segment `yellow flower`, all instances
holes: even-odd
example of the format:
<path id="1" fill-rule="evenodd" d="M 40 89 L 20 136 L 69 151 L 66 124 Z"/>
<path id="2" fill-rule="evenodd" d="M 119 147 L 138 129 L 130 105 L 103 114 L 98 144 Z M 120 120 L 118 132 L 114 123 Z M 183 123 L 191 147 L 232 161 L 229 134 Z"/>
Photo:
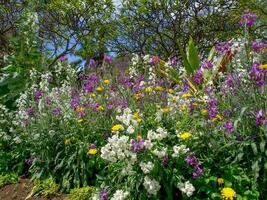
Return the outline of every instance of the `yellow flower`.
<path id="1" fill-rule="evenodd" d="M 98 92 L 102 92 L 103 90 L 103 88 L 99 86 L 100 87 L 96 87 L 96 91 Z"/>
<path id="2" fill-rule="evenodd" d="M 259 68 L 262 69 L 267 69 L 267 64 L 263 64 L 265 65 L 260 65 Z"/>
<path id="3" fill-rule="evenodd" d="M 223 188 L 221 191 L 221 194 L 223 198 L 223 199 L 228 200 L 232 200 L 236 197 L 236 193 L 232 188 L 226 187 L 227 188 Z"/>
<path id="4" fill-rule="evenodd" d="M 211 121 L 213 122 L 222 121 L 222 119 L 223 119 L 221 115 L 216 115 L 216 117 L 212 118 Z"/>
<path id="5" fill-rule="evenodd" d="M 181 110 L 184 111 L 187 109 L 187 105 L 186 104 L 182 104 L 181 106 Z"/>
<path id="6" fill-rule="evenodd" d="M 168 107 L 164 107 L 163 109 L 162 107 L 162 112 L 165 113 L 166 113 L 170 112 L 170 108 Z"/>
<path id="7" fill-rule="evenodd" d="M 103 111 L 104 109 L 104 107 L 100 105 L 100 106 L 97 107 L 98 112 L 99 111 Z"/>
<path id="8" fill-rule="evenodd" d="M 69 145 L 71 142 L 71 140 L 69 139 L 65 139 L 64 142 L 65 145 Z"/>
<path id="9" fill-rule="evenodd" d="M 106 79 L 102 81 L 104 82 L 102 83 L 109 85 L 110 84 L 110 80 Z"/>
<path id="10" fill-rule="evenodd" d="M 206 115 L 208 113 L 207 109 L 202 109 L 201 112 L 202 115 Z"/>
<path id="11" fill-rule="evenodd" d="M 189 132 L 184 132 L 182 133 L 181 133 L 179 137 L 181 138 L 179 139 L 186 140 L 187 140 L 193 135 Z"/>
<path id="12" fill-rule="evenodd" d="M 141 134 L 140 133 L 137 137 L 137 139 L 139 142 L 142 138 Z"/>
<path id="13" fill-rule="evenodd" d="M 157 91 L 163 91 L 164 90 L 163 87 L 159 86 L 156 86 L 155 89 Z"/>
<path id="14" fill-rule="evenodd" d="M 218 178 L 217 181 L 218 185 L 220 186 L 224 184 L 224 179 L 222 178 Z"/>
<path id="15" fill-rule="evenodd" d="M 150 87 L 146 87 L 148 88 L 145 88 L 145 92 L 150 93 L 154 90 Z"/>
<path id="16" fill-rule="evenodd" d="M 173 94 L 174 92 L 174 90 L 172 89 L 168 89 L 168 93 Z"/>
<path id="17" fill-rule="evenodd" d="M 75 109 L 77 110 L 75 111 L 80 112 L 82 112 L 86 109 L 83 107 L 79 107 Z"/>
<path id="18" fill-rule="evenodd" d="M 85 120 L 81 119 L 80 119 L 76 122 L 81 123 Z"/>
<path id="19" fill-rule="evenodd" d="M 124 128 L 121 124 L 117 124 L 113 126 L 111 130 L 113 132 L 111 133 L 117 132 L 125 129 Z"/>
<path id="20" fill-rule="evenodd" d="M 173 101 L 176 101 L 177 99 L 176 95 L 175 97 L 174 95 L 172 98 Z"/>
<path id="21" fill-rule="evenodd" d="M 192 97 L 192 94 L 188 93 L 184 93 L 183 95 L 182 93 L 182 98 L 187 98 Z"/>
<path id="22" fill-rule="evenodd" d="M 97 95 L 94 93 L 90 93 L 91 98 L 92 97 L 95 97 Z"/>
<path id="23" fill-rule="evenodd" d="M 133 117 L 139 124 L 142 120 L 138 112 L 135 112 L 133 115 Z"/>
<path id="24" fill-rule="evenodd" d="M 95 155 L 97 153 L 97 149 L 95 148 L 90 148 L 87 153 L 89 155 Z"/>
<path id="25" fill-rule="evenodd" d="M 134 97 L 137 101 L 138 100 L 141 98 L 141 93 L 136 93 L 135 95 L 134 93 Z"/>

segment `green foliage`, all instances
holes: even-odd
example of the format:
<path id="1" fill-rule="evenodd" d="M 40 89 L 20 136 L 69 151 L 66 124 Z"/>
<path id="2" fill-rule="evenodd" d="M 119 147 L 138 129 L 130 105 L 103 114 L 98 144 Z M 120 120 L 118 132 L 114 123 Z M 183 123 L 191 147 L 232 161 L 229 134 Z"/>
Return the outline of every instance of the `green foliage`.
<path id="1" fill-rule="evenodd" d="M 13 173 L 13 174 L 4 175 L 0 175 L 0 188 L 8 184 L 16 183 L 18 180 L 18 175 Z"/>
<path id="2" fill-rule="evenodd" d="M 48 178 L 50 179 L 41 180 L 37 180 L 34 182 L 34 186 L 30 195 L 28 198 L 33 195 L 38 196 L 42 195 L 45 196 L 50 196 L 54 195 L 58 192 L 59 186 L 52 180 L 54 179 Z"/>
<path id="3" fill-rule="evenodd" d="M 86 200 L 90 199 L 90 196 L 91 198 L 93 191 L 94 193 L 94 188 L 89 186 L 85 186 L 87 187 L 77 188 L 70 190 L 70 193 L 66 199 L 67 200 Z"/>

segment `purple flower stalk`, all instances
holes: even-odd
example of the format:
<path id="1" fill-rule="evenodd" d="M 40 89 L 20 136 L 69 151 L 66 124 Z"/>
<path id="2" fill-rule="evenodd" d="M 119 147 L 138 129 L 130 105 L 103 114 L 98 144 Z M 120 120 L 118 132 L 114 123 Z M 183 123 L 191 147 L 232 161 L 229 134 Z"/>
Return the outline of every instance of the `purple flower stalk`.
<path id="1" fill-rule="evenodd" d="M 52 112 L 54 116 L 59 116 L 61 113 L 61 108 L 59 107 L 57 107 L 53 109 Z"/>
<path id="2" fill-rule="evenodd" d="M 198 85 L 202 84 L 203 80 L 204 80 L 202 72 L 202 70 L 200 69 L 198 70 L 197 71 L 193 76 L 192 79 L 195 84 Z"/>
<path id="3" fill-rule="evenodd" d="M 132 150 L 132 152 L 137 153 L 138 152 L 144 148 L 144 139 L 139 139 L 141 140 L 131 140 Z"/>
<path id="4" fill-rule="evenodd" d="M 172 67 L 176 67 L 178 63 L 178 59 L 175 55 L 171 60 L 171 65 Z"/>
<path id="5" fill-rule="evenodd" d="M 230 42 L 219 42 L 221 43 L 217 43 L 215 47 L 216 51 L 219 53 L 224 54 L 230 51 L 231 51 L 232 43 Z"/>
<path id="6" fill-rule="evenodd" d="M 167 154 L 163 159 L 161 163 L 161 165 L 165 168 L 168 166 L 169 158 Z"/>
<path id="7" fill-rule="evenodd" d="M 206 61 L 202 63 L 202 67 L 205 69 L 211 69 L 213 67 L 213 63 L 210 61 Z"/>
<path id="8" fill-rule="evenodd" d="M 26 109 L 26 113 L 30 116 L 31 115 L 33 115 L 34 111 L 32 107 L 30 107 Z"/>
<path id="9" fill-rule="evenodd" d="M 227 121 L 223 123 L 223 127 L 227 130 L 228 133 L 232 133 L 234 130 L 234 125 L 232 121 Z"/>
<path id="10" fill-rule="evenodd" d="M 257 62 L 254 62 L 250 71 L 250 76 L 254 78 L 256 82 L 256 83 L 259 87 L 263 87 L 265 84 L 264 78 L 265 78 L 267 74 L 267 70 L 265 69 L 261 69 L 260 67 L 260 63 L 256 61 Z"/>
<path id="11" fill-rule="evenodd" d="M 232 110 L 227 109 L 223 111 L 223 115 L 226 116 L 230 116 L 232 112 L 230 111 Z"/>
<path id="12" fill-rule="evenodd" d="M 37 99 L 41 99 L 42 98 L 44 94 L 42 90 L 36 90 L 34 94 L 35 98 Z"/>
<path id="13" fill-rule="evenodd" d="M 71 107 L 75 110 L 76 109 L 80 106 L 80 102 L 79 98 L 72 98 L 72 99 L 70 103 Z"/>
<path id="14" fill-rule="evenodd" d="M 255 21 L 257 17 L 257 15 L 253 13 L 245 12 L 247 13 L 245 13 L 241 16 L 240 23 L 240 24 L 244 26 L 247 25 L 245 26 L 250 26 L 254 25 Z"/>
<path id="15" fill-rule="evenodd" d="M 256 53 L 260 53 L 263 49 L 267 47 L 267 44 L 262 41 L 258 41 L 254 40 L 253 42 L 252 40 L 252 45 L 251 46 L 254 52 L 255 51 Z"/>
<path id="16" fill-rule="evenodd" d="M 266 124 L 267 121 L 266 120 L 264 111 L 261 109 L 257 111 L 256 116 L 256 126 L 260 126 L 261 125 Z"/>
<path id="17" fill-rule="evenodd" d="M 218 115 L 217 100 L 218 99 L 214 98 L 207 101 L 207 103 L 208 106 L 207 107 L 208 112 L 209 116 L 210 119 L 214 118 Z"/>
<path id="18" fill-rule="evenodd" d="M 107 200 L 108 198 L 108 193 L 107 189 L 104 188 L 100 190 L 102 191 L 99 192 L 99 196 L 101 200 Z"/>
<path id="19" fill-rule="evenodd" d="M 185 160 L 189 166 L 190 166 L 194 167 L 194 171 L 192 177 L 193 179 L 194 177 L 194 179 L 199 177 L 203 174 L 203 170 L 201 164 L 197 158 L 193 155 L 189 155 L 191 156 L 188 156 Z"/>
<path id="20" fill-rule="evenodd" d="M 103 61 L 108 64 L 111 64 L 113 60 L 111 56 L 107 55 L 104 55 L 104 57 Z"/>
<path id="21" fill-rule="evenodd" d="M 98 62 L 93 59 L 90 59 L 89 62 L 88 66 L 94 68 L 98 65 Z"/>

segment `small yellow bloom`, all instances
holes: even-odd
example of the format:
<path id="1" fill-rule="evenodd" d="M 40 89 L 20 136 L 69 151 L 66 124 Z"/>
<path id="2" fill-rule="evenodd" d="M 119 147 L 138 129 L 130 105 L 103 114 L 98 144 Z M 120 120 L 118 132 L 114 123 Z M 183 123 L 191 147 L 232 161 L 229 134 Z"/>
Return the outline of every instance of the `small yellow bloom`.
<path id="1" fill-rule="evenodd" d="M 137 139 L 139 142 L 142 138 L 141 134 L 140 133 L 137 137 Z"/>
<path id="2" fill-rule="evenodd" d="M 176 101 L 177 99 L 176 95 L 175 97 L 174 95 L 172 98 L 173 101 Z"/>
<path id="3" fill-rule="evenodd" d="M 80 119 L 76 122 L 81 123 L 85 120 L 81 119 Z"/>
<path id="4" fill-rule="evenodd" d="M 145 87 L 145 92 L 150 93 L 153 91 L 152 87 L 147 87 L 146 89 Z"/>
<path id="5" fill-rule="evenodd" d="M 187 98 L 192 97 L 192 94 L 188 93 L 184 93 L 183 95 L 182 93 L 182 98 Z"/>
<path id="6" fill-rule="evenodd" d="M 162 112 L 165 113 L 166 113 L 170 112 L 170 108 L 168 107 L 164 107 L 163 109 L 162 107 Z"/>
<path id="7" fill-rule="evenodd" d="M 172 89 L 168 89 L 168 93 L 171 94 L 175 93 L 174 92 L 174 90 Z"/>
<path id="8" fill-rule="evenodd" d="M 259 68 L 262 69 L 267 69 L 267 64 L 263 64 L 265 65 L 260 65 Z"/>
<path id="9" fill-rule="evenodd" d="M 187 105 L 186 104 L 182 104 L 181 106 L 181 110 L 184 111 L 187 109 Z"/>
<path id="10" fill-rule="evenodd" d="M 89 155 L 95 155 L 97 153 L 97 149 L 95 148 L 90 148 L 87 153 Z"/>
<path id="11" fill-rule="evenodd" d="M 65 145 L 69 145 L 71 142 L 71 140 L 69 139 L 65 139 L 64 142 Z"/>
<path id="12" fill-rule="evenodd" d="M 179 137 L 181 138 L 179 139 L 186 140 L 187 140 L 193 135 L 189 132 L 184 132 L 182 133 L 181 133 Z"/>
<path id="13" fill-rule="evenodd" d="M 134 93 L 134 97 L 137 101 L 138 100 L 141 98 L 141 93 L 136 93 L 135 95 Z"/>
<path id="14" fill-rule="evenodd" d="M 135 112 L 133 115 L 133 117 L 139 124 L 142 120 L 138 112 Z"/>
<path id="15" fill-rule="evenodd" d="M 201 112 L 202 115 L 207 115 L 208 112 L 207 109 L 202 109 Z"/>
<path id="16" fill-rule="evenodd" d="M 79 107 L 75 109 L 77 110 L 75 111 L 80 112 L 82 112 L 86 109 L 83 107 Z"/>
<path id="17" fill-rule="evenodd" d="M 98 112 L 99 111 L 103 111 L 104 109 L 104 107 L 100 105 L 100 106 L 97 107 Z"/>
<path id="18" fill-rule="evenodd" d="M 222 121 L 222 119 L 223 119 L 221 115 L 216 115 L 216 117 L 212 118 L 211 121 L 214 122 Z"/>
<path id="19" fill-rule="evenodd" d="M 221 191 L 221 194 L 224 200 L 233 200 L 236 196 L 236 192 L 231 188 L 227 187 L 225 189 L 224 187 Z"/>
<path id="20" fill-rule="evenodd" d="M 94 93 L 90 93 L 91 98 L 92 97 L 95 97 L 97 95 Z"/>
<path id="21" fill-rule="evenodd" d="M 220 186 L 224 184 L 224 179 L 222 178 L 218 178 L 217 181 L 218 185 Z"/>
<path id="22" fill-rule="evenodd" d="M 163 91 L 164 90 L 163 87 L 160 86 L 156 86 L 155 89 L 155 91 Z"/>
<path id="23" fill-rule="evenodd" d="M 117 124 L 113 126 L 111 130 L 112 132 L 113 133 L 124 130 L 124 128 L 121 124 Z"/>
<path id="24" fill-rule="evenodd" d="M 106 79 L 102 81 L 104 82 L 102 83 L 109 85 L 110 84 L 110 80 Z"/>
<path id="25" fill-rule="evenodd" d="M 96 91 L 98 92 L 102 92 L 104 89 L 100 86 L 98 87 L 96 87 Z"/>

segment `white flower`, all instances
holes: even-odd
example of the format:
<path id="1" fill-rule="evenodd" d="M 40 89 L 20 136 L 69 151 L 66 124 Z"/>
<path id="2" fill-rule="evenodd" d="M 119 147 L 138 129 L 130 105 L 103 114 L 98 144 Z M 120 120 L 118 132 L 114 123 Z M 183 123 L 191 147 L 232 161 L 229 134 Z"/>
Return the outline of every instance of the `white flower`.
<path id="1" fill-rule="evenodd" d="M 153 143 L 149 140 L 145 140 L 144 143 L 145 148 L 149 150 L 153 147 Z"/>
<path id="2" fill-rule="evenodd" d="M 130 134 L 134 133 L 135 130 L 133 126 L 131 125 L 127 128 L 127 132 Z"/>
<path id="3" fill-rule="evenodd" d="M 113 195 L 111 199 L 112 200 L 122 200 L 126 199 L 129 194 L 129 192 L 125 192 L 122 190 L 117 190 Z"/>
<path id="4" fill-rule="evenodd" d="M 187 195 L 187 197 L 193 196 L 192 195 L 195 190 L 194 186 L 188 181 L 184 183 L 179 183 L 177 186 L 181 191 Z"/>
<path id="5" fill-rule="evenodd" d="M 189 148 L 186 148 L 186 145 L 182 145 L 178 146 L 175 145 L 173 148 L 174 153 L 173 154 L 172 156 L 175 157 L 177 157 L 188 152 L 189 150 Z"/>
<path id="6" fill-rule="evenodd" d="M 142 162 L 138 165 L 140 166 L 142 171 L 143 171 L 144 175 L 145 174 L 151 173 L 149 172 L 152 171 L 154 167 L 154 164 L 150 161 L 146 163 Z"/>
<path id="7" fill-rule="evenodd" d="M 157 180 L 151 179 L 147 176 L 145 176 L 143 184 L 145 188 L 149 194 L 156 195 L 158 191 L 159 191 L 161 187 L 159 183 L 156 181 Z"/>
<path id="8" fill-rule="evenodd" d="M 152 152 L 160 159 L 164 158 L 167 154 L 167 148 L 164 148 L 160 150 L 156 149 Z"/>

